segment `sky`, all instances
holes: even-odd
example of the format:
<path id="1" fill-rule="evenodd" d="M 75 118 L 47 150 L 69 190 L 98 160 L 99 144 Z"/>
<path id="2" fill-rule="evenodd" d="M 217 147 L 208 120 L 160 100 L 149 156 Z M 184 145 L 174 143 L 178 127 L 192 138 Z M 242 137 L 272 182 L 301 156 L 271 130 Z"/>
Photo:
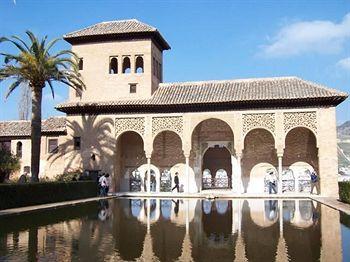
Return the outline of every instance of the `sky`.
<path id="1" fill-rule="evenodd" d="M 241 78 L 288 76 L 295 76 L 350 93 L 350 0 L 266 1 L 180 0 L 148 1 L 66 0 L 0 0 L 0 36 L 18 35 L 24 38 L 24 32 L 29 29 L 41 37 L 47 35 L 50 39 L 60 37 L 67 33 L 99 22 L 134 18 L 158 28 L 172 48 L 164 53 L 163 69 L 165 82 L 235 79 Z M 0 120 L 9 120 L 18 119 L 18 109 L 19 91 L 14 92 L 9 98 L 5 99 L 8 82 L 1 82 L 0 87 Z M 45 88 L 43 99 L 43 118 L 62 114 L 54 109 L 55 104 L 66 101 L 68 94 L 68 88 L 58 83 L 55 87 L 55 99 L 52 98 L 49 88 Z M 337 124 L 350 120 L 350 98 L 337 107 Z M 9 44 L 0 43 L 0 52 L 16 52 Z M 70 45 L 63 40 L 57 44 L 56 49 L 69 49 Z M 0 60 L 0 65 L 4 62 Z"/>

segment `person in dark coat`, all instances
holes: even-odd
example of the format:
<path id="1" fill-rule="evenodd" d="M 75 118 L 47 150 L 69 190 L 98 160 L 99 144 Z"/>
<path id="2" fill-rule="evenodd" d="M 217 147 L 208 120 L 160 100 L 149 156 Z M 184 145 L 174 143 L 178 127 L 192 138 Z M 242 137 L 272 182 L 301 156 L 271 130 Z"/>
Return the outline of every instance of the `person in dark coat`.
<path id="1" fill-rule="evenodd" d="M 179 191 L 179 181 L 178 172 L 176 172 L 174 177 L 174 181 L 175 185 L 172 189 L 172 192 L 176 187 L 178 193 Z"/>

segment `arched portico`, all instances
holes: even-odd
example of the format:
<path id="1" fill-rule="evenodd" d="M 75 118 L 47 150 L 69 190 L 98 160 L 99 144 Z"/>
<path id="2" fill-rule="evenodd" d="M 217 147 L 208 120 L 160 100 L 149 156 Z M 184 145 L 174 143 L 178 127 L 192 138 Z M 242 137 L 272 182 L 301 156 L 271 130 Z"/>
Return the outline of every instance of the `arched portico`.
<path id="1" fill-rule="evenodd" d="M 218 147 L 212 147 L 207 149 L 204 154 L 203 158 L 202 167 L 203 172 L 202 179 L 202 189 L 227 189 L 231 188 L 232 168 L 231 155 L 226 147 L 222 147 L 216 146 Z M 210 177 L 204 177 L 204 170 L 209 170 Z"/>
<path id="2" fill-rule="evenodd" d="M 233 166 L 232 162 L 234 157 L 234 134 L 229 124 L 220 119 L 214 118 L 210 118 L 199 122 L 193 130 L 191 138 L 191 148 L 192 148 L 190 157 L 191 163 L 195 173 L 197 186 L 202 189 L 207 189 L 208 183 L 205 183 L 203 188 L 203 174 L 206 169 L 210 170 L 212 177 L 212 181 L 215 181 L 216 174 L 219 169 L 224 169 L 228 177 L 230 177 L 226 183 L 228 187 L 217 187 L 220 188 L 232 188 L 232 175 L 237 170 L 233 170 Z M 212 188 L 216 188 L 215 183 L 213 184 Z"/>
<path id="3" fill-rule="evenodd" d="M 115 175 L 116 187 L 117 191 L 130 191 L 134 188 L 138 189 L 135 191 L 142 191 L 144 181 L 143 180 L 143 176 L 140 167 L 146 164 L 146 157 L 144 149 L 144 142 L 142 136 L 138 132 L 132 131 L 126 131 L 117 136 L 117 144 L 115 157 L 116 161 L 115 168 Z"/>
<path id="4" fill-rule="evenodd" d="M 159 170 L 160 176 L 156 177 L 157 188 L 157 192 L 162 191 L 169 191 L 169 188 L 166 189 L 157 185 L 161 184 L 160 177 L 165 177 L 164 174 L 169 173 L 171 174 L 166 177 L 170 180 L 170 185 L 173 186 L 173 179 L 175 175 L 175 171 L 179 173 L 180 188 L 184 189 L 184 183 L 186 183 L 184 164 L 185 164 L 185 157 L 182 148 L 182 143 L 181 138 L 176 132 L 172 131 L 165 130 L 160 132 L 154 137 L 153 142 L 153 149 L 151 158 L 152 160 L 152 165 L 156 166 Z M 173 169 L 174 167 L 178 167 L 181 166 L 182 168 Z"/>
<path id="5" fill-rule="evenodd" d="M 271 168 L 277 167 L 278 163 L 276 150 L 275 147 L 275 140 L 271 132 L 265 129 L 257 128 L 258 129 L 253 129 L 247 133 L 244 139 L 244 146 L 242 162 L 242 180 L 244 192 L 253 193 L 264 193 L 264 184 L 263 180 L 264 178 L 264 174 Z M 256 184 L 261 186 L 261 188 L 257 188 L 251 185 Z"/>
<path id="6" fill-rule="evenodd" d="M 305 127 L 297 127 L 292 129 L 286 134 L 285 141 L 285 146 L 283 158 L 283 165 L 285 170 L 292 170 L 295 181 L 295 186 L 294 188 L 295 192 L 310 192 L 310 175 L 312 171 L 316 171 L 318 174 L 318 156 L 317 139 L 313 131 Z"/>

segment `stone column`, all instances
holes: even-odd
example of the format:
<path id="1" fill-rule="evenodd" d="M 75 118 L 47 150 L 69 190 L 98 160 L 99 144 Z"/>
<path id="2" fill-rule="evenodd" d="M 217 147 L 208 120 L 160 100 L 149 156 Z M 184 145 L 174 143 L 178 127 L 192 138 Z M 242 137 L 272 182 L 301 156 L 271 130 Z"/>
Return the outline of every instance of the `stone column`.
<path id="1" fill-rule="evenodd" d="M 237 163 L 237 173 L 236 177 L 237 177 L 236 181 L 235 190 L 237 193 L 241 193 L 243 192 L 243 188 L 242 171 L 241 166 L 242 152 L 238 152 L 240 153 L 236 153 Z"/>
<path id="2" fill-rule="evenodd" d="M 150 233 L 150 199 L 148 199 L 146 200 L 147 212 L 147 233 Z"/>
<path id="3" fill-rule="evenodd" d="M 338 183 L 337 179 L 338 173 L 338 164 L 337 145 L 336 122 L 336 114 L 334 106 L 329 108 L 324 108 L 318 109 L 317 120 L 318 124 L 317 129 L 317 137 L 318 155 L 320 183 L 321 194 L 324 196 L 333 197 L 338 197 Z"/>
<path id="4" fill-rule="evenodd" d="M 185 173 L 186 181 L 185 192 L 188 193 L 190 192 L 190 181 L 189 166 L 189 156 L 187 153 L 185 156 L 186 163 L 185 166 L 186 164 L 185 169 Z"/>
<path id="5" fill-rule="evenodd" d="M 238 193 L 242 193 L 244 192 L 243 188 L 242 177 L 242 170 L 241 165 L 242 155 L 244 147 L 243 121 L 242 114 L 241 112 L 240 112 L 235 112 L 233 117 L 234 117 L 233 121 L 234 121 L 233 125 L 234 139 L 234 149 L 236 154 L 237 164 L 237 181 L 235 187 L 235 191 Z"/>
<path id="6" fill-rule="evenodd" d="M 147 183 L 146 188 L 147 186 L 147 192 L 150 193 L 151 193 L 151 189 L 150 191 L 151 187 L 151 158 L 149 155 L 147 158 Z"/>
<path id="7" fill-rule="evenodd" d="M 282 180 L 283 164 L 283 154 L 280 153 L 276 156 L 278 156 L 278 193 L 280 194 L 284 193 L 282 191 Z"/>
<path id="8" fill-rule="evenodd" d="M 186 235 L 189 234 L 189 199 L 187 199 L 186 202 Z"/>

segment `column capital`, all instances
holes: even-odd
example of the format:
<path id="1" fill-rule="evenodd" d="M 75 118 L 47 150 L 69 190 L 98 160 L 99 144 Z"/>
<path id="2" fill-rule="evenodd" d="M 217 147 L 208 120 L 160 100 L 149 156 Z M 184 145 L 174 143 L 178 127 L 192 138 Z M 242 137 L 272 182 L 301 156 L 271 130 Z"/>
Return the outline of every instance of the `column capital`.
<path id="1" fill-rule="evenodd" d="M 282 148 L 278 148 L 276 149 L 277 153 L 277 156 L 278 158 L 283 157 L 284 151 L 284 149 Z"/>

